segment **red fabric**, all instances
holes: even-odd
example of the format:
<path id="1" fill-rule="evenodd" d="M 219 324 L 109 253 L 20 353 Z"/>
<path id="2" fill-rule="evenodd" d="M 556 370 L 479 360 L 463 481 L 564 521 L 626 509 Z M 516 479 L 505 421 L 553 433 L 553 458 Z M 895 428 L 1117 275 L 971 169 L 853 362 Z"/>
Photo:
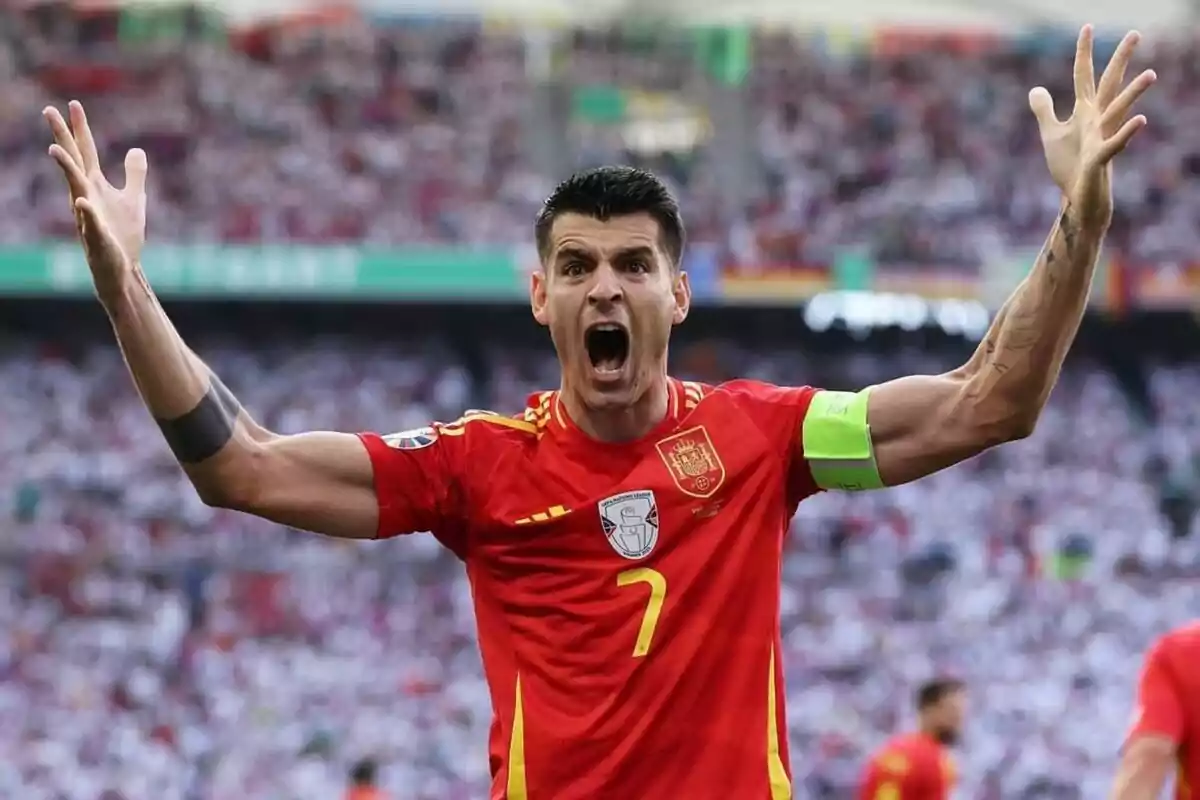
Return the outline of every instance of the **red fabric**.
<path id="1" fill-rule="evenodd" d="M 943 746 L 929 735 L 912 733 L 893 738 L 872 757 L 864 772 L 859 791 L 858 800 L 948 800 L 955 784 L 954 768 L 951 759 Z"/>
<path id="2" fill-rule="evenodd" d="M 799 447 L 801 425 L 814 391 L 740 381 L 715 387 L 671 382 L 670 413 L 656 429 L 639 441 L 617 444 L 592 441 L 572 423 L 555 392 L 532 396 L 525 414 L 515 418 L 471 415 L 457 422 L 401 436 L 362 435 L 374 464 L 381 537 L 428 529 L 465 560 L 474 596 L 481 651 L 495 714 L 491 734 L 492 800 L 522 788 L 531 797 L 583 800 L 605 797 L 735 797 L 741 800 L 770 800 L 789 783 L 779 623 L 779 579 L 784 538 L 797 502 L 816 491 Z"/>
<path id="3" fill-rule="evenodd" d="M 1195 622 L 1173 631 L 1160 639 L 1147 654 L 1139 680 L 1136 708 L 1132 725 L 1126 739 L 1126 744 L 1141 735 L 1154 735 L 1167 737 L 1176 744 L 1180 757 L 1174 797 L 1178 800 L 1187 800 L 1192 797 L 1188 787 L 1200 786 L 1200 701 L 1200 672 L 1196 669 L 1200 661 L 1200 622 Z"/>

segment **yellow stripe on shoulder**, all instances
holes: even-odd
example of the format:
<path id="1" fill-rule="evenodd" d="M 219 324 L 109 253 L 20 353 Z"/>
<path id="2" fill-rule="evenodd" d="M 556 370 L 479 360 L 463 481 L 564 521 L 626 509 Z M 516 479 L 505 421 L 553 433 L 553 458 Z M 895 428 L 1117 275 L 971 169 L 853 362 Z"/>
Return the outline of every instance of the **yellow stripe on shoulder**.
<path id="1" fill-rule="evenodd" d="M 685 400 L 685 409 L 690 410 L 696 407 L 702 400 L 704 396 L 704 387 L 700 384 L 694 382 L 687 381 L 683 382 Z"/>
<path id="2" fill-rule="evenodd" d="M 468 410 L 462 417 L 441 427 L 440 432 L 447 435 L 454 436 L 462 435 L 468 422 L 483 422 L 536 435 L 539 427 L 534 423 L 518 418 L 506 416 L 489 411 L 475 410 Z"/>
<path id="3" fill-rule="evenodd" d="M 548 423 L 550 419 L 550 404 L 552 393 L 546 392 L 541 395 L 538 407 L 530 406 L 525 409 L 522 415 L 523 420 L 528 423 L 535 425 L 539 430 L 545 427 Z"/>

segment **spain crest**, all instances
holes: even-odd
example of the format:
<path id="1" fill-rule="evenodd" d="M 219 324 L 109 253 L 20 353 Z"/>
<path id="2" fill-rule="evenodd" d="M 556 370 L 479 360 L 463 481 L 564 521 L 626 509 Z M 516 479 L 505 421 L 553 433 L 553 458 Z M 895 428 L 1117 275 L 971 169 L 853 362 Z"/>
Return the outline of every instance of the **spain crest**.
<path id="1" fill-rule="evenodd" d="M 725 481 L 726 471 L 704 426 L 698 426 L 665 438 L 656 444 L 656 449 L 679 489 L 690 497 L 708 498 L 715 494 Z"/>

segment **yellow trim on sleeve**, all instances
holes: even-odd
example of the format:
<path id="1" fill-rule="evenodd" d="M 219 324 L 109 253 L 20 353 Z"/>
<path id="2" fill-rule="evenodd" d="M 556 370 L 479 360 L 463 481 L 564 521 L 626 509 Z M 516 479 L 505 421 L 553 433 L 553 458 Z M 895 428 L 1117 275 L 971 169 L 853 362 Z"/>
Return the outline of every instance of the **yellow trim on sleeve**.
<path id="1" fill-rule="evenodd" d="M 439 433 L 451 436 L 460 436 L 464 434 L 467 423 L 476 422 L 483 422 L 536 435 L 538 431 L 538 425 L 530 422 L 489 412 L 477 411 L 469 411 L 456 421 L 439 426 Z"/>

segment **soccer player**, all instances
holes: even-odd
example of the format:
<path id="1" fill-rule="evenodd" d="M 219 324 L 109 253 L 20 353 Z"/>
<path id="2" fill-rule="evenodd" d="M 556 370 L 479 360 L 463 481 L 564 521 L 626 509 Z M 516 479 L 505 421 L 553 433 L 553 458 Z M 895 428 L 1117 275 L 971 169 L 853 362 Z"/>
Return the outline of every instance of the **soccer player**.
<path id="1" fill-rule="evenodd" d="M 947 749 L 958 742 L 963 722 L 965 699 L 965 687 L 959 680 L 946 678 L 932 680 L 921 686 L 916 695 L 919 723 L 917 731 L 895 737 L 882 747 L 870 760 L 865 770 L 859 793 L 859 800 L 948 800 L 955 781 L 955 770 Z"/>
<path id="2" fill-rule="evenodd" d="M 345 795 L 345 800 L 384 800 L 384 796 L 377 784 L 378 765 L 373 759 L 362 759 L 354 764 L 350 771 L 349 778 L 349 786 Z"/>
<path id="3" fill-rule="evenodd" d="M 1165 634 L 1148 650 L 1139 681 L 1135 717 L 1125 742 L 1111 800 L 1157 800 L 1170 774 L 1175 773 L 1175 791 L 1173 797 L 1177 800 L 1192 800 L 1192 787 L 1200 786 L 1200 622 L 1194 622 Z"/>
<path id="4" fill-rule="evenodd" d="M 855 393 L 779 387 L 747 380 L 710 387 L 671 379 L 666 371 L 670 331 L 687 318 L 692 296 L 682 262 L 684 231 L 676 201 L 653 175 L 627 168 L 594 169 L 566 180 L 547 199 L 533 229 L 542 266 L 529 280 L 532 316 L 549 329 L 561 366 L 561 386 L 532 396 L 525 412 L 514 417 L 472 411 L 457 420 L 388 436 L 326 432 L 280 435 L 261 426 L 179 336 L 146 282 L 140 264 L 144 239 L 147 160 L 139 149 L 127 155 L 123 189 L 107 182 L 82 106 L 71 102 L 68 123 L 53 107 L 45 110 L 95 286 L 140 394 L 203 501 L 327 535 L 367 539 L 429 531 L 464 561 L 473 592 L 482 656 L 495 714 L 489 744 L 493 800 L 628 798 L 779 800 L 791 797 L 778 608 L 783 537 L 798 502 L 822 489 L 861 490 L 907 483 L 1031 432 L 1079 324 L 1112 206 L 1109 162 L 1146 122 L 1129 109 L 1155 78 L 1147 71 L 1121 89 L 1136 35 L 1126 37 L 1098 85 L 1093 79 L 1090 27 L 1078 41 L 1074 115 L 1060 122 L 1044 89 L 1030 94 L 1051 174 L 1062 193 L 1062 208 L 1037 263 L 998 315 L 974 357 L 947 374 L 906 377 Z"/>

